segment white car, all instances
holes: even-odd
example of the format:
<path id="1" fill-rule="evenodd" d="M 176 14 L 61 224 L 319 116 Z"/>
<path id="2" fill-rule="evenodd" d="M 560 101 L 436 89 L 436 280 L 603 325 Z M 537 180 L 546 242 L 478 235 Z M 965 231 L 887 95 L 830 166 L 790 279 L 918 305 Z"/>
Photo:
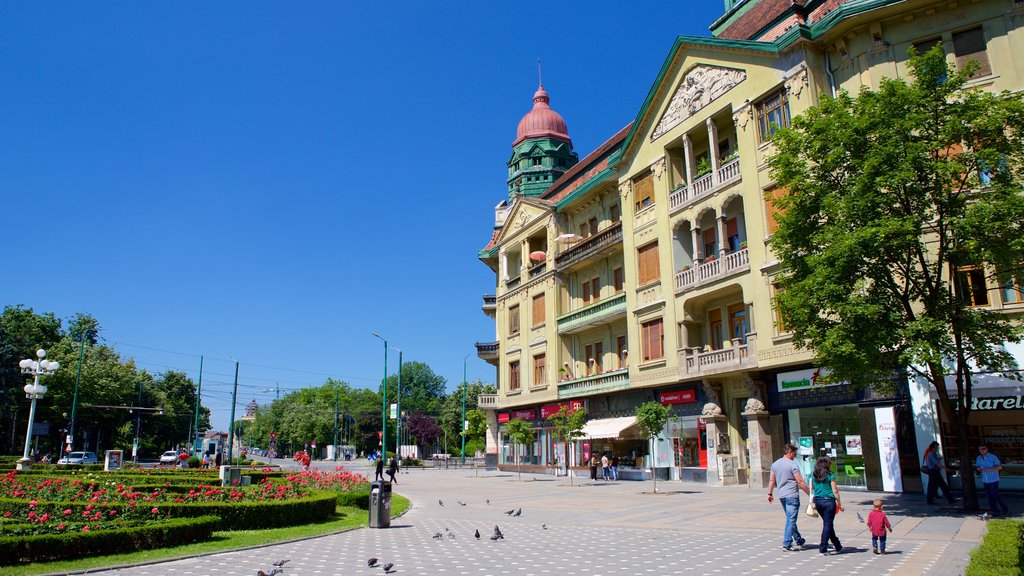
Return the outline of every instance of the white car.
<path id="1" fill-rule="evenodd" d="M 167 451 L 162 454 L 159 461 L 161 465 L 173 465 L 177 463 L 178 457 L 178 452 L 171 450 L 172 451 Z"/>
<path id="2" fill-rule="evenodd" d="M 78 451 L 74 452 L 71 452 L 56 462 L 59 464 L 94 464 L 98 462 L 97 455 L 93 452 Z"/>

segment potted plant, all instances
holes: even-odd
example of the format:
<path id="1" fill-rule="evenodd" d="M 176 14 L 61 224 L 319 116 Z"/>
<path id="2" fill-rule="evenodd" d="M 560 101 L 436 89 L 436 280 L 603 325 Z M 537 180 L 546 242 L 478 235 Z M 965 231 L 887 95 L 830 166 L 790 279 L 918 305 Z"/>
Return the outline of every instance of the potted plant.
<path id="1" fill-rule="evenodd" d="M 699 178 L 711 172 L 711 164 L 709 159 L 707 156 L 703 156 L 698 159 L 696 166 L 696 173 L 695 178 Z"/>
<path id="2" fill-rule="evenodd" d="M 682 271 L 687 271 L 691 269 L 691 266 L 689 265 L 685 265 L 682 267 Z"/>
<path id="3" fill-rule="evenodd" d="M 739 250 L 742 250 L 747 249 L 748 245 L 747 241 L 741 241 L 739 245 Z"/>

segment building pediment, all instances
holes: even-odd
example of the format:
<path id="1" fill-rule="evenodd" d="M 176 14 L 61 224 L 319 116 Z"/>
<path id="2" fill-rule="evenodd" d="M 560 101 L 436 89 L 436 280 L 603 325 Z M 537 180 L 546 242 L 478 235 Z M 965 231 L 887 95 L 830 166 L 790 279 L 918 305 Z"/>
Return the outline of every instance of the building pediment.
<path id="1" fill-rule="evenodd" d="M 519 233 L 522 229 L 532 227 L 531 225 L 551 215 L 553 208 L 549 202 L 523 197 L 517 197 L 514 202 L 496 243 L 501 244 L 507 239 Z"/>
<path id="2" fill-rule="evenodd" d="M 653 130 L 650 139 L 654 141 L 699 111 L 746 79 L 746 72 L 738 69 L 700 64 L 690 69 L 682 78 L 659 121 Z"/>

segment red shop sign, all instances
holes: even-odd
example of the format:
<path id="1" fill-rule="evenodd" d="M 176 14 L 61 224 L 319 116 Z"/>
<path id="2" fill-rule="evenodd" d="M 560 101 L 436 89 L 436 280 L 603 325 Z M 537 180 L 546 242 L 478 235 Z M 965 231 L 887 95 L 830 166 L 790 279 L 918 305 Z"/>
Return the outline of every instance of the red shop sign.
<path id="1" fill-rule="evenodd" d="M 694 390 L 690 389 L 691 390 L 685 390 L 663 393 L 659 394 L 659 400 L 660 404 L 665 405 L 691 403 L 696 402 L 696 395 Z"/>
<path id="2" fill-rule="evenodd" d="M 497 418 L 498 423 L 505 423 L 509 422 L 510 418 L 510 417 L 509 413 L 505 412 L 501 413 L 498 413 Z"/>
<path id="3" fill-rule="evenodd" d="M 541 407 L 541 418 L 545 419 L 552 415 L 557 413 L 563 406 L 565 406 L 574 411 L 582 408 L 583 404 L 579 399 L 565 403 L 561 403 L 545 405 Z"/>
<path id="4" fill-rule="evenodd" d="M 521 410 L 513 410 L 510 414 L 512 419 L 516 419 L 528 421 L 533 421 L 536 417 L 536 409 L 523 409 Z"/>

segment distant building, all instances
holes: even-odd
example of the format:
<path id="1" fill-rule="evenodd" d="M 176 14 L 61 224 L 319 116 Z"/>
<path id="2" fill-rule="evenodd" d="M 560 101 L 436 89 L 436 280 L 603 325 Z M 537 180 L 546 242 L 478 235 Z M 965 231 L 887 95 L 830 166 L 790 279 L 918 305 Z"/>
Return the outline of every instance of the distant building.
<path id="1" fill-rule="evenodd" d="M 244 416 L 240 419 L 245 420 L 255 420 L 256 416 L 259 406 L 256 400 L 254 398 L 247 406 Z"/>

